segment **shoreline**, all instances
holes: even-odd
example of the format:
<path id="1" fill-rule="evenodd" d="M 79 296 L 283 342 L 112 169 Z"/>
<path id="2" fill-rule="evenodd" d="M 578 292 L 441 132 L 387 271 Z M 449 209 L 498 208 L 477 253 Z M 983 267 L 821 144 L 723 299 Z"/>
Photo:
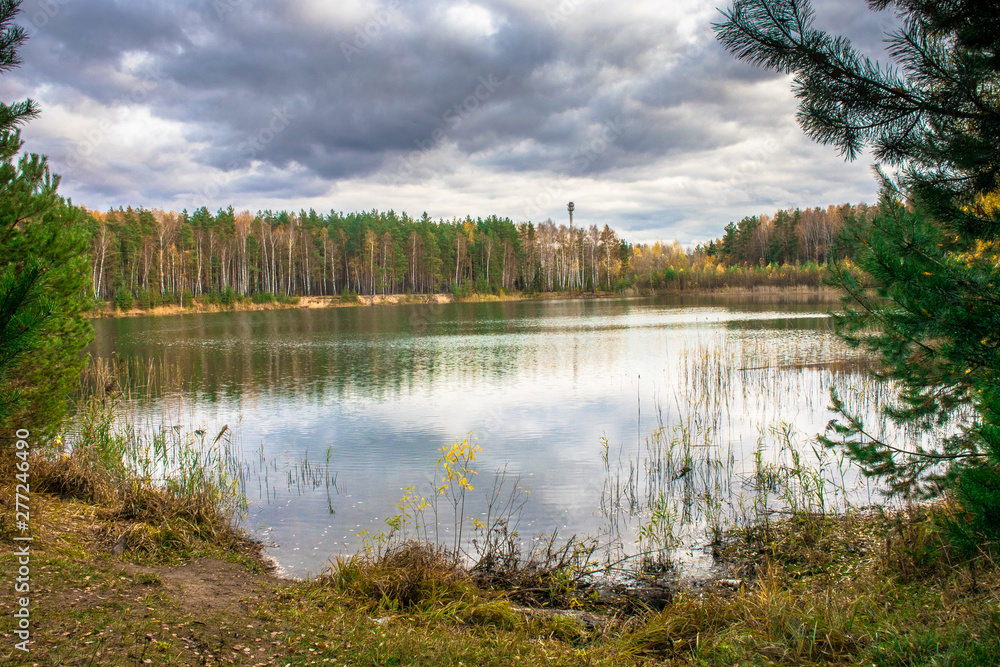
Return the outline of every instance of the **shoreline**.
<path id="1" fill-rule="evenodd" d="M 231 305 L 215 304 L 196 300 L 193 304 L 182 307 L 177 304 L 160 305 L 149 309 L 133 308 L 126 311 L 117 311 L 109 301 L 85 314 L 88 319 L 128 318 L 228 312 L 247 312 L 271 310 L 304 310 L 360 307 L 527 301 L 546 301 L 660 297 L 731 298 L 745 298 L 757 301 L 782 301 L 838 303 L 842 293 L 833 288 L 823 286 L 763 287 L 752 288 L 689 289 L 639 290 L 634 288 L 621 292 L 557 292 L 489 294 L 474 294 L 461 298 L 449 293 L 419 294 L 358 295 L 356 301 L 342 302 L 340 296 L 313 296 L 293 297 L 296 301 L 289 303 L 255 303 L 247 297 Z"/>
<path id="2" fill-rule="evenodd" d="M 924 664 L 932 654 L 963 664 L 994 664 L 1000 642 L 990 637 L 1000 583 L 996 562 L 951 563 L 931 522 L 951 511 L 947 502 L 888 512 L 856 510 L 843 515 L 797 514 L 759 529 L 734 533 L 720 549 L 733 578 L 714 577 L 690 587 L 663 587 L 653 578 L 628 591 L 615 586 L 560 585 L 573 575 L 491 584 L 434 557 L 438 550 L 401 547 L 338 561 L 334 569 L 302 581 L 278 577 L 262 558 L 260 543 L 249 538 L 236 544 L 220 544 L 191 524 L 186 542 L 134 543 L 132 538 L 155 534 L 164 527 L 161 516 L 122 517 L 114 504 L 41 490 L 32 496 L 33 509 L 41 510 L 33 528 L 30 655 L 13 650 L 13 625 L 0 627 L 6 642 L 0 658 L 13 664 L 222 665 L 394 664 L 455 665 L 457 655 L 466 664 L 496 665 L 522 664 L 635 666 L 653 664 L 757 665 L 762 654 L 786 664 L 883 664 L 893 656 L 901 664 Z M 16 567 L 16 555 L 4 553 L 0 562 L 6 569 Z"/>

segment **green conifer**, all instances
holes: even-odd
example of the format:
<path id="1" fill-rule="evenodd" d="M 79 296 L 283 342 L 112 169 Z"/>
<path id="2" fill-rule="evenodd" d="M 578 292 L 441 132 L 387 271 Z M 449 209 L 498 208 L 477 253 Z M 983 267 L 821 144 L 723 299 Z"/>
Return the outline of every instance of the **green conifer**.
<path id="1" fill-rule="evenodd" d="M 1000 451 L 995 440 L 1000 417 L 995 398 L 1000 392 L 1000 207 L 994 202 L 1000 186 L 1000 15 L 994 0 L 868 0 L 872 11 L 894 10 L 902 27 L 886 36 L 892 65 L 879 64 L 859 54 L 848 39 L 815 30 L 809 0 L 736 0 L 716 29 L 719 39 L 737 58 L 794 76 L 793 90 L 799 101 L 798 121 L 810 138 L 837 147 L 847 159 L 856 159 L 868 149 L 878 162 L 882 187 L 881 206 L 873 219 L 851 220 L 840 243 L 853 249 L 854 263 L 837 266 L 834 280 L 847 294 L 836 327 L 848 342 L 873 352 L 898 390 L 884 412 L 898 424 L 919 435 L 902 442 L 886 442 L 851 415 L 837 396 L 833 402 L 844 418 L 831 424 L 830 446 L 843 446 L 867 474 L 887 480 L 895 492 L 906 495 L 934 494 L 952 489 L 964 503 L 977 534 L 1000 538 Z"/>
<path id="2" fill-rule="evenodd" d="M 67 394 L 72 390 L 85 361 L 79 353 L 89 341 L 92 332 L 82 315 L 88 304 L 85 291 L 88 267 L 86 238 L 80 220 L 81 212 L 67 205 L 57 193 L 59 178 L 51 174 L 45 156 L 19 153 L 23 145 L 18 126 L 39 113 L 32 100 L 9 104 L 0 103 L 0 435 L 4 444 L 13 441 L 7 436 L 17 429 L 26 429 L 38 436 L 51 435 L 66 410 Z M 10 0 L 0 0 L 0 73 L 19 65 L 17 51 L 27 38 L 24 29 L 13 22 L 21 2 Z"/>

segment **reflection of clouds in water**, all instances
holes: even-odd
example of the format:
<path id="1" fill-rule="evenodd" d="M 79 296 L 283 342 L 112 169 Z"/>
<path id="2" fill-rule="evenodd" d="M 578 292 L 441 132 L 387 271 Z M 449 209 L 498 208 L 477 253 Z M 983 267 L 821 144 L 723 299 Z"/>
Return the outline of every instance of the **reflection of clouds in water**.
<path id="1" fill-rule="evenodd" d="M 319 571 L 331 554 L 357 550 L 361 528 L 378 529 L 411 483 L 426 496 L 440 448 L 473 432 L 484 449 L 477 464 L 477 494 L 491 487 L 493 471 L 504 467 L 532 492 L 521 525 L 527 535 L 559 528 L 561 533 L 597 534 L 604 528 L 599 503 L 606 472 L 599 453 L 602 435 L 627 454 L 637 452 L 660 419 L 667 427 L 685 418 L 714 419 L 714 442 L 735 452 L 734 472 L 745 471 L 761 429 L 783 418 L 802 433 L 813 435 L 827 422 L 826 391 L 835 374 L 823 368 L 782 368 L 786 366 L 842 358 L 844 351 L 826 330 L 825 306 L 788 312 L 706 307 L 676 308 L 645 299 L 607 302 L 463 304 L 456 308 L 389 307 L 306 313 L 282 311 L 190 317 L 191 324 L 170 323 L 159 339 L 154 318 L 141 322 L 153 331 L 133 331 L 120 353 L 162 358 L 182 368 L 195 393 L 187 396 L 195 422 L 235 423 L 242 414 L 241 439 L 249 460 L 259 451 L 278 468 L 268 474 L 268 492 L 254 502 L 253 521 L 270 527 L 269 537 L 280 545 L 272 552 L 292 575 Z M 325 462 L 328 449 L 337 479 L 337 491 L 287 483 L 287 474 L 304 460 Z M 716 381 L 724 390 L 701 406 L 691 402 Z M 261 482 L 250 480 L 246 490 L 255 495 Z M 469 513 L 476 511 L 479 500 L 470 498 Z M 149 408 L 157 413 L 167 400 Z"/>
<path id="2" fill-rule="evenodd" d="M 618 301 L 584 302 L 564 303 L 455 304 L 451 307 L 421 306 L 218 314 L 192 318 L 186 330 L 171 322 L 165 335 L 139 331 L 121 337 L 132 341 L 117 352 L 147 355 L 150 351 L 183 367 L 193 390 L 205 392 L 206 399 L 234 396 L 250 392 L 358 399 L 366 397 L 385 398 L 421 387 L 453 384 L 468 390 L 484 383 L 522 384 L 518 392 L 542 382 L 559 382 L 570 368 L 572 382 L 607 382 L 616 375 L 646 372 L 676 347 L 664 332 L 673 329 L 681 337 L 714 335 L 723 321 L 734 331 L 768 321 L 787 323 L 789 318 L 810 319 L 810 326 L 823 326 L 824 314 L 815 312 L 738 312 L 729 307 L 648 308 L 648 304 Z M 437 318 L 433 331 L 415 329 L 407 318 L 430 312 Z M 635 347 L 647 348 L 641 356 L 633 353 Z M 623 368 L 621 362 L 642 361 Z"/>

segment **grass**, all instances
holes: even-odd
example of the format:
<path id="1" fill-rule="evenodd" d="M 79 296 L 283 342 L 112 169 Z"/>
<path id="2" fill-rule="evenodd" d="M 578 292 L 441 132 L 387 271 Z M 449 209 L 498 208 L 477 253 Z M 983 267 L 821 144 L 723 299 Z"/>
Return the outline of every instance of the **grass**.
<path id="1" fill-rule="evenodd" d="M 232 553 L 256 552 L 260 549 L 240 531 L 236 522 L 246 503 L 240 487 L 243 477 L 242 464 L 235 458 L 231 432 L 227 425 L 213 438 L 207 439 L 204 429 L 185 434 L 180 427 L 141 432 L 130 421 L 121 422 L 114 391 L 97 393 L 80 400 L 75 422 L 80 426 L 67 453 L 52 447 L 35 457 L 31 465 L 31 491 L 52 494 L 64 499 L 85 502 L 96 508 L 97 525 L 95 536 L 99 544 L 119 552 L 130 551 L 153 559 L 190 557 L 205 543 Z M 107 390 L 110 384 L 96 382 Z"/>
<path id="2" fill-rule="evenodd" d="M 600 578 L 586 576 L 595 548 L 587 541 L 543 541 L 524 554 L 517 545 L 517 512 L 523 500 L 516 479 L 494 483 L 487 520 L 469 529 L 479 539 L 471 550 L 458 533 L 477 449 L 469 439 L 443 450 L 434 477 L 443 481 L 428 500 L 409 489 L 387 538 L 304 582 L 270 577 L 259 547 L 239 531 L 242 471 L 228 427 L 215 434 L 169 427 L 140 430 L 120 420 L 115 395 L 167 381 L 149 367 L 124 368 L 129 381 L 113 381 L 111 368 L 96 369 L 77 415 L 80 426 L 71 451 L 40 447 L 31 461 L 32 556 L 32 653 L 14 650 L 12 615 L 0 616 L 3 664 L 74 665 L 458 665 L 855 665 L 1000 665 L 1000 566 L 996 553 L 985 549 L 970 559 L 948 545 L 945 526 L 961 513 L 950 501 L 901 509 L 856 509 L 829 486 L 842 471 L 819 455 L 803 458 L 790 428 L 780 425 L 762 433 L 753 470 L 738 474 L 716 441 L 720 420 L 734 409 L 725 399 L 751 385 L 770 386 L 768 400 L 779 404 L 783 389 L 771 381 L 770 369 L 788 360 L 754 348 L 745 354 L 685 352 L 677 372 L 678 392 L 701 397 L 689 413 L 629 448 L 628 459 L 606 457 L 608 515 L 630 531 L 661 567 L 685 521 L 685 510 L 715 531 L 717 557 L 729 568 L 728 578 L 674 589 L 657 609 Z M 0 540 L 14 536 L 14 459 L 0 459 Z M 438 549 L 436 526 L 452 523 L 449 550 Z M 12 579 L 20 564 L 5 550 L 0 567 Z M 752 495 L 745 508 L 737 503 L 740 481 Z"/>
<path id="3" fill-rule="evenodd" d="M 175 584 L 176 574 L 193 564 L 232 558 L 231 547 L 203 535 L 191 535 L 198 548 L 183 553 L 184 567 L 164 549 L 147 555 L 131 550 L 114 557 L 101 537 L 108 520 L 101 505 L 39 492 L 31 498 L 41 517 L 35 528 L 38 541 L 31 560 L 35 602 L 32 608 L 33 646 L 27 657 L 12 649 L 10 614 L 0 620 L 0 634 L 6 635 L 0 658 L 5 664 L 108 665 L 162 664 L 167 665 L 216 664 L 330 664 L 334 659 L 355 664 L 531 664 L 543 661 L 576 665 L 577 650 L 558 637 L 570 634 L 567 622 L 525 619 L 500 597 L 482 591 L 434 554 L 412 547 L 370 563 L 347 565 L 337 577 L 322 577 L 310 582 L 283 582 L 254 572 L 260 568 L 250 557 L 241 558 L 231 571 L 254 586 L 230 587 L 213 584 L 206 593 L 201 575 L 185 579 L 182 588 Z M 7 572 L 17 561 L 6 551 L 0 565 Z M 204 601 L 207 592 L 214 605 L 192 606 L 190 600 Z"/>
<path id="4" fill-rule="evenodd" d="M 642 655 L 687 660 L 694 664 L 969 664 L 996 664 L 1000 656 L 1000 618 L 996 607 L 1000 596 L 1000 571 L 995 560 L 984 554 L 972 562 L 951 561 L 947 545 L 940 541 L 940 520 L 950 511 L 945 505 L 896 515 L 878 513 L 819 518 L 803 514 L 776 524 L 765 542 L 759 534 L 739 534 L 728 555 L 746 571 L 738 590 L 727 593 L 717 589 L 681 595 L 667 610 L 649 618 L 625 639 Z"/>
<path id="5" fill-rule="evenodd" d="M 644 665 L 804 665 L 986 665 L 1000 662 L 1000 568 L 995 558 L 985 553 L 973 560 L 958 560 L 943 540 L 943 521 L 954 510 L 945 504 L 891 513 L 876 510 L 824 517 L 801 515 L 773 523 L 769 533 L 743 532 L 731 535 L 724 555 L 740 572 L 739 582 L 712 583 L 679 592 L 662 611 L 600 604 L 581 592 L 574 611 L 523 608 L 506 589 L 494 589 L 438 551 L 411 543 L 384 552 L 341 560 L 316 579 L 294 583 L 266 576 L 252 554 L 233 556 L 232 545 L 205 532 L 192 532 L 188 549 L 112 554 L 105 536 L 118 519 L 99 503 L 51 493 L 32 493 L 36 541 L 31 560 L 34 602 L 32 651 L 27 657 L 12 649 L 10 614 L 0 619 L 0 634 L 6 635 L 0 655 L 5 664 L 416 665 Z M 7 551 L 0 558 L 0 568 L 11 573 L 16 559 Z"/>

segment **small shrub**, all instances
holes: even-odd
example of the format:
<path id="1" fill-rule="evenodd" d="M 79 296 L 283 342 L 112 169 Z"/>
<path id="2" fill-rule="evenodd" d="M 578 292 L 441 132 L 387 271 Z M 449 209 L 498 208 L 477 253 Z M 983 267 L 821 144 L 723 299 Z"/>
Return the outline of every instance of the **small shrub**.
<path id="1" fill-rule="evenodd" d="M 356 555 L 346 559 L 340 559 L 315 582 L 322 587 L 329 587 L 368 602 L 373 608 L 399 610 L 417 609 L 424 610 L 459 600 L 475 597 L 477 590 L 467 575 L 448 554 L 439 549 L 416 542 L 407 542 L 369 555 Z"/>
<path id="2" fill-rule="evenodd" d="M 222 291 L 219 296 L 219 303 L 227 307 L 232 307 L 237 302 L 238 298 L 236 293 L 232 286 L 227 286 Z"/>
<path id="3" fill-rule="evenodd" d="M 134 305 L 134 300 L 131 291 L 122 286 L 116 289 L 113 302 L 116 310 L 125 311 L 132 309 Z"/>
<path id="4" fill-rule="evenodd" d="M 928 577 L 941 575 L 952 570 L 954 552 L 946 540 L 948 535 L 946 526 L 952 509 L 938 505 L 911 507 L 889 519 L 890 527 L 885 536 L 885 550 L 882 562 L 883 567 L 901 583 L 916 582 Z"/>
<path id="5" fill-rule="evenodd" d="M 622 292 L 626 291 L 635 287 L 634 281 L 622 278 L 618 280 L 613 284 L 612 291 L 618 292 Z"/>
<path id="6" fill-rule="evenodd" d="M 145 310 L 149 310 L 160 305 L 161 301 L 158 293 L 152 290 L 140 289 L 138 296 L 139 307 Z"/>
<path id="7" fill-rule="evenodd" d="M 267 292 L 263 292 L 259 293 L 252 294 L 251 301 L 256 304 L 265 304 L 274 303 L 278 300 L 273 293 Z"/>
<path id="8" fill-rule="evenodd" d="M 967 556 L 977 555 L 980 551 L 995 551 L 1000 543 L 1000 468 L 993 465 L 986 464 L 976 467 L 970 467 L 963 472 L 956 485 L 956 495 L 961 507 L 960 515 L 947 523 L 950 541 L 961 553 Z"/>

